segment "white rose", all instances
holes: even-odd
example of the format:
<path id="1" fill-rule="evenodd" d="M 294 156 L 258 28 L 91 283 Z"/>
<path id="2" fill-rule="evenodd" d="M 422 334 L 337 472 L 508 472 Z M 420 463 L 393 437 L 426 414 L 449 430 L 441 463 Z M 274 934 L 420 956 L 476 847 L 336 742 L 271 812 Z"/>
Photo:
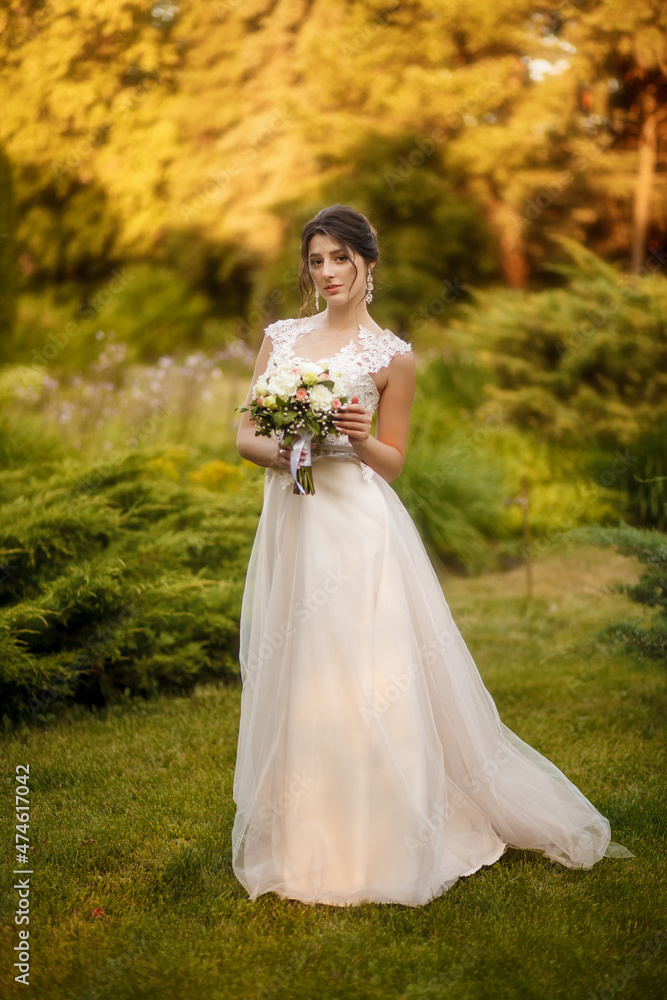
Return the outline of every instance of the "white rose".
<path id="1" fill-rule="evenodd" d="M 255 384 L 253 388 L 253 398 L 256 398 L 260 396 L 266 396 L 269 392 L 269 388 L 268 381 L 262 377 Z"/>
<path id="2" fill-rule="evenodd" d="M 293 394 L 300 382 L 298 374 L 287 371 L 278 371 L 269 378 L 268 382 L 271 393 L 284 397 Z"/>
<path id="3" fill-rule="evenodd" d="M 333 393 L 325 386 L 321 384 L 313 385 L 310 391 L 310 401 L 312 410 L 330 410 L 333 397 Z"/>

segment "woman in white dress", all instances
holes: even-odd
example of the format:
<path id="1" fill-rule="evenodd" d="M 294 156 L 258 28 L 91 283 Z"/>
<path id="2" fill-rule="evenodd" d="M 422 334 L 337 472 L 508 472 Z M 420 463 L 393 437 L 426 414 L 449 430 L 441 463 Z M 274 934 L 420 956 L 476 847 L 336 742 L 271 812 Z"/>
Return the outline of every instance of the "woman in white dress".
<path id="1" fill-rule="evenodd" d="M 236 442 L 240 455 L 266 469 L 263 508 L 248 567 L 240 625 L 240 661 L 243 689 L 234 787 L 233 870 L 252 900 L 267 892 L 313 904 L 349 905 L 369 901 L 421 906 L 448 889 L 460 878 L 496 861 L 509 846 L 537 851 L 568 868 L 589 868 L 610 851 L 610 823 L 556 766 L 506 728 L 450 613 L 435 572 L 412 519 L 389 483 L 400 475 L 406 454 L 410 409 L 415 389 L 415 360 L 410 345 L 374 322 L 367 310 L 378 253 L 377 234 L 364 214 L 337 204 L 320 212 L 303 229 L 300 285 L 303 298 L 322 295 L 327 309 L 308 318 L 279 320 L 266 329 L 251 382 L 285 360 L 326 361 L 340 372 L 350 401 L 339 414 L 337 432 L 313 450 L 314 495 L 294 494 L 288 451 L 277 438 L 256 437 L 248 411 L 243 413 Z M 377 409 L 376 434 L 369 433 Z"/>

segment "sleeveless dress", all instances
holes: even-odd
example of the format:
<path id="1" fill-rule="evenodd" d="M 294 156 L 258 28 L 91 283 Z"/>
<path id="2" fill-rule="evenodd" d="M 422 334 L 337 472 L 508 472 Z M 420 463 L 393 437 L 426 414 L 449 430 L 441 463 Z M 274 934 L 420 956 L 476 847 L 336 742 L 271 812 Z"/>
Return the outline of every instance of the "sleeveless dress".
<path id="1" fill-rule="evenodd" d="M 604 856 L 634 856 L 618 845 L 610 845 L 610 823 L 554 764 L 505 727 L 450 612 L 434 569 L 410 515 L 391 486 L 358 458 L 346 435 L 330 435 L 313 461 L 314 496 L 294 495 L 289 471 L 266 469 L 262 510 L 248 566 L 240 624 L 241 712 L 233 793 L 236 809 L 232 835 L 233 871 L 252 899 L 269 892 L 309 904 L 349 905 L 369 901 L 421 906 L 450 888 L 457 880 L 500 858 L 508 846 L 536 851 L 568 868 L 590 868 Z M 340 372 L 349 399 L 354 394 L 373 413 L 380 396 L 371 376 L 412 347 L 388 330 L 380 337 L 360 326 L 357 336 L 327 362 Z M 278 363 L 298 359 L 298 337 L 313 325 L 291 318 L 273 323 L 264 332 L 273 340 L 268 372 Z"/>

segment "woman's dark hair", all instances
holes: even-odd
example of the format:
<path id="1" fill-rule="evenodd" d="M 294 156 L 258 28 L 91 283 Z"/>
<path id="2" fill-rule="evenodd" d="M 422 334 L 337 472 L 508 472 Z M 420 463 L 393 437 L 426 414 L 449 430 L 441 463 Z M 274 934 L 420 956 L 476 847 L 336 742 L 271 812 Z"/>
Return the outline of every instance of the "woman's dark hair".
<path id="1" fill-rule="evenodd" d="M 379 253 L 377 243 L 377 232 L 365 215 L 348 206 L 336 204 L 323 209 L 303 227 L 301 239 L 301 259 L 299 275 L 299 289 L 301 293 L 301 303 L 298 317 L 302 317 L 305 306 L 310 306 L 315 287 L 309 270 L 309 250 L 311 238 L 318 233 L 328 236 L 346 250 L 352 250 L 363 257 L 366 262 L 379 260 Z"/>

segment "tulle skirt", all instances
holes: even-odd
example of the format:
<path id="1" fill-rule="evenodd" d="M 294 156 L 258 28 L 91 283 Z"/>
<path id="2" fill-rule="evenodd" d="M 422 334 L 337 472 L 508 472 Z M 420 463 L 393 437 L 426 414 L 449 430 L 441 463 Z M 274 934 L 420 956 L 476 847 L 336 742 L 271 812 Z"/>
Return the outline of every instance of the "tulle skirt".
<path id="1" fill-rule="evenodd" d="M 276 470 L 266 471 L 263 508 L 248 567 L 240 627 L 240 662 L 243 687 L 234 790 L 233 871 L 252 899 L 267 892 L 302 901 L 342 906 L 369 901 L 421 906 L 448 889 L 460 878 L 496 861 L 509 846 L 536 851 L 568 868 L 589 868 L 604 856 L 610 841 L 610 823 L 557 767 L 505 726 L 451 615 L 433 567 L 411 517 L 393 489 L 378 474 L 366 481 L 357 458 L 329 455 L 313 465 L 315 496 L 294 495 Z"/>

